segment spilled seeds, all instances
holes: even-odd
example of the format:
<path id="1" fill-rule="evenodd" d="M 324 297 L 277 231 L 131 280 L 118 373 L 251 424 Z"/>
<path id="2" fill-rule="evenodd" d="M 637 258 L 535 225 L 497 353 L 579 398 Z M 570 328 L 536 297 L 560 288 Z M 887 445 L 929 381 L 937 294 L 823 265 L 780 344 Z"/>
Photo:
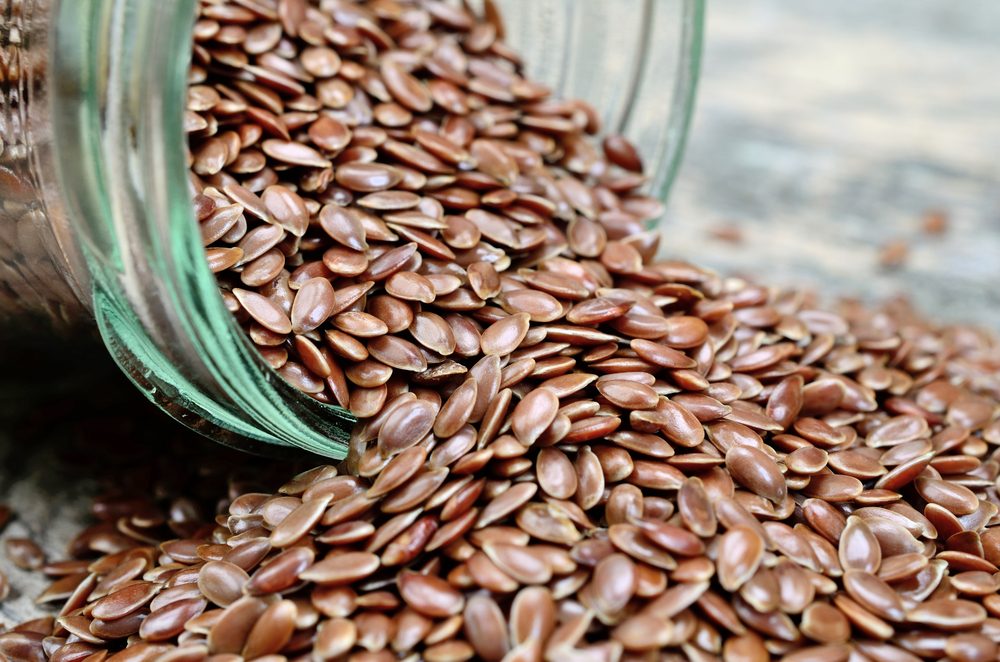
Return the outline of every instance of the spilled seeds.
<path id="1" fill-rule="evenodd" d="M 596 142 L 598 115 L 583 102 L 556 99 L 524 75 L 490 3 L 483 19 L 451 2 L 203 1 L 198 23 L 187 115 L 196 214 L 225 301 L 269 364 L 304 393 L 358 415 L 347 462 L 307 470 L 273 491 L 228 490 L 213 517 L 125 498 L 103 502 L 101 521 L 73 542 L 71 559 L 40 566 L 54 581 L 41 600 L 58 604 L 59 613 L 0 634 L 0 652 L 13 659 L 197 660 L 225 654 L 250 659 L 454 660 L 835 659 L 995 659 L 1000 638 L 998 475 L 1000 352 L 994 338 L 977 329 L 928 325 L 899 302 L 871 311 L 852 304 L 825 311 L 808 295 L 724 278 L 686 262 L 654 260 L 661 236 L 644 230 L 662 206 L 639 192 L 645 181 L 638 151 L 618 135 Z"/>

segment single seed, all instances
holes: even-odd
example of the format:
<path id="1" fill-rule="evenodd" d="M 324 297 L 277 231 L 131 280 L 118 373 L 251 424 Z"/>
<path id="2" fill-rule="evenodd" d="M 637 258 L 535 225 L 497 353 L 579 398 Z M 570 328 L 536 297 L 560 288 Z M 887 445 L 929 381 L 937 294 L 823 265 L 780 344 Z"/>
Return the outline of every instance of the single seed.
<path id="1" fill-rule="evenodd" d="M 528 332 L 530 317 L 527 313 L 517 313 L 506 317 L 496 322 L 483 332 L 480 343 L 484 355 L 495 355 L 502 356 L 510 354 L 520 345 Z"/>
<path id="2" fill-rule="evenodd" d="M 751 578 L 760 566 L 763 559 L 764 547 L 764 541 L 756 531 L 746 527 L 738 526 L 732 528 L 723 535 L 719 542 L 717 569 L 720 583 L 726 591 L 736 591 Z"/>
<path id="3" fill-rule="evenodd" d="M 787 485 L 776 463 L 762 451 L 750 446 L 733 446 L 726 453 L 726 467 L 732 473 L 733 479 L 754 493 L 767 499 L 776 504 L 782 503 L 787 495 Z"/>

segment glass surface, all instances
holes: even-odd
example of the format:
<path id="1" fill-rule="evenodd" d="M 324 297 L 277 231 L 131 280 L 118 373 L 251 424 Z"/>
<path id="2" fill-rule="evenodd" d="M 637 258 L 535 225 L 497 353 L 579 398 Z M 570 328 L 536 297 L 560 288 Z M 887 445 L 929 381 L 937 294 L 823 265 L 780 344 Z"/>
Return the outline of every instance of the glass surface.
<path id="1" fill-rule="evenodd" d="M 650 177 L 649 191 L 665 201 L 677 173 L 686 141 L 700 71 L 705 0 L 493 0 L 503 15 L 507 40 L 523 60 L 529 74 L 550 86 L 557 97 L 582 99 L 593 105 L 602 116 L 605 133 L 623 133 L 640 149 Z"/>
<path id="2" fill-rule="evenodd" d="M 0 0 L 0 325 L 16 323 L 22 328 L 51 324 L 64 329 L 87 317 L 82 294 L 87 288 L 85 272 L 62 209 L 54 176 L 48 78 L 50 34 L 53 6 L 48 0 Z"/>

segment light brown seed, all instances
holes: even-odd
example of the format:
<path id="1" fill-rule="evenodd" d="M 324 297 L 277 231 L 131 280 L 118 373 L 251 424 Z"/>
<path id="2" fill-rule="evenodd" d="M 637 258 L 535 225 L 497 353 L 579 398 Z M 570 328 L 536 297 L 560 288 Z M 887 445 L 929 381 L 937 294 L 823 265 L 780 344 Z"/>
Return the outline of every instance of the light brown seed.
<path id="1" fill-rule="evenodd" d="M 329 236 L 342 245 L 357 251 L 363 251 L 367 249 L 367 234 L 361 216 L 343 208 L 332 205 L 327 205 L 322 208 L 319 215 L 320 225 Z"/>
<path id="2" fill-rule="evenodd" d="M 278 161 L 291 165 L 318 168 L 328 168 L 332 166 L 331 162 L 314 149 L 301 143 L 276 139 L 269 139 L 262 142 L 262 149 L 267 156 Z"/>
<path id="3" fill-rule="evenodd" d="M 526 446 L 532 445 L 553 422 L 558 414 L 559 406 L 559 401 L 554 392 L 546 388 L 538 388 L 525 395 L 515 407 L 511 417 L 511 429 L 519 441 Z"/>
<path id="4" fill-rule="evenodd" d="M 8 559 L 14 566 L 26 570 L 34 570 L 42 567 L 45 563 L 45 554 L 41 547 L 35 542 L 27 538 L 8 538 L 5 542 L 5 552 Z"/>
<path id="5" fill-rule="evenodd" d="M 320 623 L 317 630 L 316 637 L 313 647 L 314 654 L 321 659 L 334 659 L 349 652 L 354 646 L 357 640 L 357 627 L 353 621 L 345 618 L 331 618 Z"/>
<path id="6" fill-rule="evenodd" d="M 210 652 L 218 654 L 237 654 L 241 652 L 248 636 L 256 621 L 267 608 L 266 602 L 258 598 L 243 597 L 227 607 L 219 618 L 210 628 L 208 634 L 208 644 Z"/>
<path id="7" fill-rule="evenodd" d="M 635 382 L 616 380 L 598 381 L 597 389 L 604 397 L 617 406 L 630 410 L 652 409 L 658 404 L 659 397 L 655 390 L 649 386 Z"/>
<path id="8" fill-rule="evenodd" d="M 366 193 L 387 190 L 399 184 L 403 180 L 403 175 L 398 169 L 388 165 L 376 163 L 351 162 L 339 165 L 335 168 L 336 181 L 349 190 Z"/>
<path id="9" fill-rule="evenodd" d="M 657 568 L 665 570 L 674 570 L 677 565 L 676 561 L 660 547 L 654 544 L 643 536 L 639 527 L 629 524 L 617 523 L 608 527 L 608 536 L 614 547 L 636 559 Z"/>
<path id="10" fill-rule="evenodd" d="M 334 312 L 336 299 L 333 286 L 327 278 L 311 278 L 301 285 L 293 301 L 290 318 L 292 331 L 298 334 L 307 333 L 320 327 Z"/>
<path id="11" fill-rule="evenodd" d="M 279 276 L 285 265 L 285 256 L 276 249 L 271 249 L 255 259 L 244 265 L 243 269 L 240 275 L 240 279 L 243 284 L 252 287 L 265 285 Z M 233 249 L 242 253 L 241 249 Z"/>
<path id="12" fill-rule="evenodd" d="M 378 442 L 380 451 L 387 456 L 400 452 L 417 444 L 432 430 L 437 414 L 437 409 L 433 404 L 426 401 L 417 399 L 404 403 L 395 409 L 385 421 L 379 431 Z"/>
<path id="13" fill-rule="evenodd" d="M 845 528 L 840 537 L 838 551 L 840 563 L 844 570 L 856 570 L 874 574 L 878 571 L 881 563 L 882 555 L 878 540 L 868 527 L 864 520 L 857 517 L 849 517 Z"/>
<path id="14" fill-rule="evenodd" d="M 642 161 L 635 148 L 626 138 L 620 135 L 609 135 L 604 139 L 603 144 L 604 153 L 611 162 L 627 170 L 641 173 L 643 169 Z"/>
<path id="15" fill-rule="evenodd" d="M 478 383 L 475 379 L 469 378 L 452 393 L 442 407 L 435 420 L 433 427 L 434 434 L 440 438 L 446 439 L 455 434 L 468 422 L 477 399 Z"/>
<path id="16" fill-rule="evenodd" d="M 242 651 L 242 656 L 246 659 L 258 659 L 267 655 L 273 655 L 278 653 L 284 648 L 291 638 L 294 632 L 296 624 L 297 608 L 295 603 L 289 600 L 280 600 L 269 605 L 257 620 L 248 635 Z"/>
<path id="17" fill-rule="evenodd" d="M 379 557 L 374 554 L 366 552 L 345 552 L 340 554 L 327 557 L 299 573 L 299 578 L 310 581 L 323 586 L 338 586 L 351 584 L 372 574 L 380 567 Z"/>
<path id="18" fill-rule="evenodd" d="M 756 531 L 746 527 L 738 526 L 730 529 L 720 538 L 717 563 L 717 571 L 720 583 L 726 591 L 736 591 L 755 574 L 763 559 L 764 549 L 764 541 Z"/>
<path id="19" fill-rule="evenodd" d="M 322 47 L 311 47 L 303 49 L 300 55 L 300 62 L 305 70 L 312 75 L 321 78 L 328 78 L 336 75 L 340 68 L 341 64 L 341 60 L 336 51 L 330 48 Z"/>
<path id="20" fill-rule="evenodd" d="M 810 483 L 803 488 L 802 493 L 807 496 L 822 499 L 829 502 L 844 502 L 853 500 L 863 492 L 864 487 L 860 480 L 853 477 L 833 474 L 816 474 L 810 478 Z"/>
<path id="21" fill-rule="evenodd" d="M 386 513 L 397 513 L 410 510 L 424 503 L 442 484 L 448 476 L 448 470 L 443 468 L 420 472 L 412 480 L 394 493 L 381 503 L 381 510 Z"/>
<path id="22" fill-rule="evenodd" d="M 250 595 L 265 595 L 279 592 L 297 583 L 299 573 L 312 564 L 315 554 L 311 549 L 300 547 L 294 547 L 276 556 L 251 575 L 250 581 L 245 588 L 245 592 Z"/>
<path id="23" fill-rule="evenodd" d="M 423 615 L 434 618 L 444 618 L 461 612 L 465 605 L 465 598 L 445 581 L 437 577 L 408 571 L 404 571 L 399 576 L 397 580 L 401 598 L 412 608 Z"/>
<path id="24" fill-rule="evenodd" d="M 517 162 L 505 152 L 496 141 L 481 139 L 475 139 L 470 146 L 470 153 L 481 171 L 497 179 L 503 184 L 509 185 L 515 180 L 518 174 Z"/>
<path id="25" fill-rule="evenodd" d="M 817 602 L 808 606 L 803 613 L 800 628 L 803 634 L 815 641 L 822 643 L 845 643 L 850 636 L 850 626 L 844 614 L 838 609 L 824 602 Z"/>
<path id="26" fill-rule="evenodd" d="M 870 573 L 852 570 L 846 570 L 843 579 L 845 588 L 850 596 L 859 603 L 877 615 L 892 621 L 901 621 L 905 614 L 902 602 L 897 593 L 887 584 Z"/>
<path id="27" fill-rule="evenodd" d="M 630 342 L 631 348 L 643 359 L 655 365 L 670 369 L 691 369 L 697 367 L 697 362 L 680 351 L 652 341 L 637 338 Z"/>
<path id="28" fill-rule="evenodd" d="M 383 566 L 395 566 L 411 562 L 421 553 L 438 529 L 438 519 L 434 516 L 426 516 L 419 519 L 405 531 L 394 539 L 386 548 L 381 558 Z"/>
<path id="29" fill-rule="evenodd" d="M 914 483 L 916 489 L 921 496 L 929 502 L 939 505 L 956 515 L 969 515 L 979 507 L 979 500 L 971 490 L 964 486 L 950 481 L 941 480 L 930 478 L 917 478 Z"/>
<path id="30" fill-rule="evenodd" d="M 593 604 L 599 615 L 605 619 L 614 620 L 628 605 L 635 593 L 638 580 L 635 563 L 625 554 L 614 553 L 601 560 L 594 569 L 592 583 Z"/>
<path id="31" fill-rule="evenodd" d="M 304 502 L 293 510 L 275 527 L 270 536 L 270 541 L 273 547 L 278 548 L 287 547 L 297 542 L 307 535 L 316 525 L 322 517 L 331 499 L 330 495 L 326 495 Z"/>
<path id="32" fill-rule="evenodd" d="M 804 446 L 793 451 L 785 457 L 785 465 L 791 471 L 802 474 L 814 474 L 819 472 L 826 466 L 828 459 L 828 454 L 824 451 L 811 446 Z"/>
<path id="33" fill-rule="evenodd" d="M 543 558 L 531 552 L 529 548 L 507 543 L 485 543 L 483 550 L 491 561 L 503 572 L 524 584 L 544 584 L 552 578 L 552 570 Z"/>
<path id="34" fill-rule="evenodd" d="M 242 249 L 235 247 L 230 248 L 210 248 L 206 250 L 206 255 L 209 267 L 213 273 L 221 272 L 231 268 L 239 263 L 243 258 L 244 254 Z"/>
<path id="35" fill-rule="evenodd" d="M 202 594 L 211 602 L 221 607 L 227 607 L 243 595 L 243 590 L 250 578 L 246 571 L 237 564 L 226 561 L 210 561 L 201 567 L 198 576 L 198 587 Z"/>
<path id="36" fill-rule="evenodd" d="M 615 320 L 626 314 L 633 305 L 631 301 L 618 301 L 604 297 L 597 297 L 582 301 L 573 306 L 566 314 L 566 318 L 570 323 L 590 326 L 608 322 Z"/>
<path id="37" fill-rule="evenodd" d="M 863 480 L 867 480 L 880 477 L 887 472 L 885 468 L 875 457 L 870 457 L 863 452 L 854 450 L 847 450 L 829 454 L 828 459 L 829 465 L 835 472 Z"/>
<path id="38" fill-rule="evenodd" d="M 586 511 L 598 504 L 602 498 L 605 485 L 604 473 L 599 459 L 589 447 L 585 446 L 578 451 L 574 464 L 578 485 L 575 497 L 577 504 Z"/>
<path id="39" fill-rule="evenodd" d="M 669 440 L 682 446 L 691 447 L 699 445 L 705 439 L 705 431 L 700 422 L 692 413 L 681 405 L 666 399 L 660 398 L 656 405 L 655 420 L 663 433 Z"/>
<path id="40" fill-rule="evenodd" d="M 412 242 L 390 249 L 370 262 L 368 269 L 359 276 L 374 281 L 384 280 L 404 268 L 418 250 L 418 243 Z"/>
<path id="41" fill-rule="evenodd" d="M 498 301 L 503 309 L 511 314 L 527 313 L 531 321 L 541 323 L 556 321 L 563 316 L 563 306 L 555 297 L 540 291 L 528 289 L 519 289 L 505 292 L 498 297 Z"/>
<path id="42" fill-rule="evenodd" d="M 426 447 L 414 446 L 403 451 L 394 457 L 379 473 L 367 493 L 370 498 L 382 496 L 400 486 L 419 471 L 427 455 Z"/>
<path id="43" fill-rule="evenodd" d="M 686 479 L 680 487 L 677 498 L 677 505 L 678 511 L 686 527 L 698 536 L 706 538 L 714 536 L 717 530 L 718 522 L 713 504 L 701 480 L 697 477 Z"/>
<path id="44" fill-rule="evenodd" d="M 575 470 L 572 463 L 565 453 L 557 449 L 551 448 L 543 448 L 539 453 L 536 459 L 536 468 L 538 484 L 545 493 L 556 499 L 570 499 L 576 492 L 578 484 Z"/>
<path id="45" fill-rule="evenodd" d="M 397 369 L 413 372 L 421 372 L 427 369 L 427 360 L 416 345 L 402 338 L 394 336 L 382 335 L 368 342 L 367 348 L 371 356 L 383 363 Z"/>
<path id="46" fill-rule="evenodd" d="M 753 632 L 726 639 L 723 646 L 723 655 L 725 660 L 745 660 L 749 662 L 761 662 L 771 659 L 769 652 L 760 636 Z"/>
<path id="47" fill-rule="evenodd" d="M 308 228 L 310 215 L 304 200 L 296 193 L 287 187 L 280 185 L 273 185 L 264 190 L 261 196 L 261 200 L 273 220 L 287 231 L 297 237 L 303 236 Z"/>
<path id="48" fill-rule="evenodd" d="M 352 136 L 351 131 L 347 126 L 338 120 L 327 115 L 321 115 L 316 121 L 311 124 L 308 130 L 308 137 L 316 146 L 328 153 L 336 153 L 342 151 L 350 142 Z"/>
<path id="49" fill-rule="evenodd" d="M 683 556 L 694 556 L 702 554 L 705 550 L 705 545 L 695 534 L 683 528 L 666 523 L 653 520 L 636 520 L 636 523 L 648 538 L 668 551 Z"/>
<path id="50" fill-rule="evenodd" d="M 783 502 L 787 495 L 787 486 L 784 478 L 774 460 L 762 451 L 749 446 L 733 446 L 726 453 L 726 467 L 731 473 L 734 480 L 754 493 L 767 499 L 776 504 Z"/>
<path id="51" fill-rule="evenodd" d="M 158 586 L 150 582 L 138 582 L 119 589 L 94 602 L 90 610 L 90 616 L 94 619 L 112 620 L 119 619 L 134 612 L 150 602 L 159 590 Z"/>
<path id="52" fill-rule="evenodd" d="M 383 82 L 390 93 L 399 103 L 416 112 L 426 112 L 430 110 L 433 102 L 429 91 L 425 85 L 406 70 L 399 64 L 390 60 L 383 63 L 380 70 Z"/>
<path id="53" fill-rule="evenodd" d="M 425 277 L 413 272 L 398 272 L 390 276 L 385 285 L 387 293 L 399 299 L 417 301 L 427 304 L 433 303 L 437 296 L 432 283 Z"/>
<path id="54" fill-rule="evenodd" d="M 292 332 L 292 323 L 284 311 L 270 299 L 252 291 L 235 288 L 232 292 L 246 312 L 265 328 L 277 334 L 287 334 Z"/>
<path id="55" fill-rule="evenodd" d="M 971 628 L 983 622 L 987 616 L 986 610 L 980 605 L 974 602 L 966 600 L 932 599 L 922 603 L 907 612 L 906 617 L 907 621 L 943 630 L 959 630 Z"/>
<path id="56" fill-rule="evenodd" d="M 497 662 L 503 659 L 510 647 L 506 620 L 499 606 L 489 595 L 473 595 L 467 599 L 463 615 L 463 628 L 466 636 L 480 658 L 489 662 Z"/>
<path id="57" fill-rule="evenodd" d="M 887 582 L 892 583 L 912 577 L 928 566 L 928 558 L 921 553 L 907 553 L 888 557 L 883 560 L 878 573 L 878 577 Z"/>
<path id="58" fill-rule="evenodd" d="M 972 662 L 976 662 L 996 659 L 998 652 L 998 646 L 993 640 L 983 634 L 971 633 L 965 633 L 951 635 L 946 642 L 945 653 L 949 659 L 962 660 Z"/>
<path id="59" fill-rule="evenodd" d="M 173 638 L 183 631 L 185 624 L 203 612 L 207 604 L 204 599 L 196 598 L 189 598 L 175 601 L 153 612 L 143 620 L 139 628 L 138 633 L 141 638 L 149 642 L 165 641 Z M 210 646 L 212 641 L 210 632 Z"/>
<path id="60" fill-rule="evenodd" d="M 580 540 L 581 534 L 567 512 L 570 507 L 566 502 L 556 501 L 550 504 L 530 504 L 522 508 L 517 514 L 516 521 L 521 530 L 540 540 L 560 544 L 572 544 Z"/>
<path id="61" fill-rule="evenodd" d="M 527 313 L 517 313 L 506 317 L 494 323 L 483 332 L 480 342 L 482 352 L 487 355 L 505 356 L 517 349 L 526 336 L 529 327 L 530 317 Z"/>

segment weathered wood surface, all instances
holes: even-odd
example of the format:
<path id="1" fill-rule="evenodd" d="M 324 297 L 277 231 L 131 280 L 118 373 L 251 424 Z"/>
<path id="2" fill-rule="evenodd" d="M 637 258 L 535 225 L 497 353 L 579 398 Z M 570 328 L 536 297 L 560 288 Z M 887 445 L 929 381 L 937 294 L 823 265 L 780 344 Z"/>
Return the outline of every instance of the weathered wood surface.
<path id="1" fill-rule="evenodd" d="M 908 290 L 926 310 L 938 309 L 941 318 L 978 320 L 1000 329 L 1000 91 L 995 77 L 1000 68 L 1000 4 L 994 0 L 883 0 L 874 3 L 861 0 L 709 0 L 708 40 L 698 109 L 686 160 L 668 208 L 665 253 L 728 271 L 754 272 L 764 282 L 805 283 L 822 290 L 877 297 Z M 61 446 L 58 430 L 42 440 L 32 425 L 19 430 L 13 423 L 43 400 L 91 392 L 95 384 L 120 383 L 113 373 L 87 373 L 69 382 L 65 370 L 31 379 L 22 361 L 15 370 L 11 351 L 0 354 L 0 374 L 11 374 L 0 390 L 0 502 L 10 502 L 21 515 L 0 538 L 31 534 L 57 558 L 80 524 L 92 485 L 74 476 L 52 472 L 52 456 Z M 0 569 L 10 575 L 15 595 L 0 607 L 0 625 L 34 612 L 32 601 L 44 582 L 11 567 L 0 551 Z M 890 273 L 877 269 L 878 246 L 897 237 L 909 239 L 911 256 L 904 268 Z M 932 206 L 950 212 L 950 231 L 940 239 L 923 236 L 919 230 L 921 214 Z M 709 238 L 708 229 L 728 223 L 739 225 L 746 240 L 737 246 Z M 166 418 L 141 409 L 153 425 L 175 425 Z"/>
<path id="2" fill-rule="evenodd" d="M 850 1 L 802 0 L 709 0 L 708 33 L 699 103 L 684 166 L 673 193 L 666 222 L 666 253 L 708 264 L 724 272 L 753 273 L 765 283 L 805 283 L 823 291 L 878 298 L 901 292 L 910 293 L 922 309 L 941 319 L 978 321 L 1000 330 L 1000 86 L 996 83 L 1000 64 L 1000 3 L 989 0 Z M 909 259 L 902 268 L 891 272 L 878 268 L 879 247 L 898 238 L 910 243 Z M 921 214 L 930 207 L 944 209 L 951 218 L 946 235 L 933 238 L 920 233 Z M 746 239 L 734 245 L 709 238 L 708 228 L 735 223 Z"/>

